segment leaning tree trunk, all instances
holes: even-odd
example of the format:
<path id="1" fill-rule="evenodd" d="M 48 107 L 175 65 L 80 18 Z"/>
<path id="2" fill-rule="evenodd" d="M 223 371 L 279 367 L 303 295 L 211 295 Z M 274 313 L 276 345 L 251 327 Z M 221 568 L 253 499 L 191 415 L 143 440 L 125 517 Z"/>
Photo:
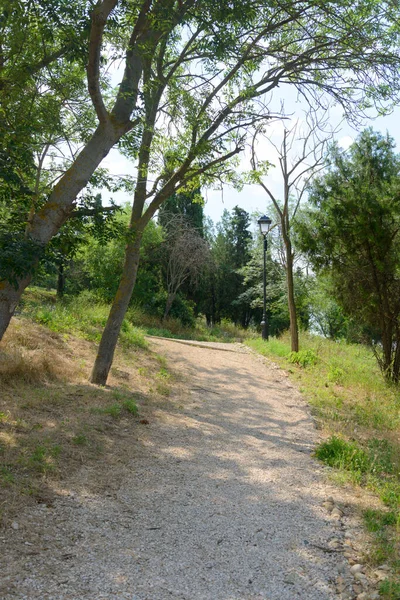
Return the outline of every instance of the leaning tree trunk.
<path id="1" fill-rule="evenodd" d="M 169 314 L 171 308 L 176 296 L 176 293 L 169 293 L 167 299 L 166 305 L 164 313 L 162 320 L 164 321 L 167 317 Z"/>
<path id="2" fill-rule="evenodd" d="M 63 260 L 61 260 L 58 265 L 57 282 L 57 297 L 61 298 L 64 296 L 65 286 L 65 275 L 64 264 Z"/>
<path id="3" fill-rule="evenodd" d="M 105 385 L 107 381 L 108 376 L 113 360 L 114 354 L 120 331 L 132 294 L 135 285 L 140 255 L 140 248 L 142 232 L 136 232 L 134 240 L 127 244 L 125 261 L 122 275 L 118 289 L 113 302 L 105 328 L 103 332 L 94 366 L 91 375 L 91 382 L 100 385 Z"/>
<path id="4" fill-rule="evenodd" d="M 286 262 L 287 266 L 286 273 L 287 282 L 288 300 L 290 323 L 291 351 L 299 352 L 299 340 L 297 320 L 297 314 L 294 293 L 293 261 L 293 255 L 290 241 L 286 241 Z"/>
<path id="5" fill-rule="evenodd" d="M 32 278 L 29 276 L 19 282 L 19 285 L 17 289 L 9 283 L 4 281 L 0 283 L 0 341 L 7 329 L 23 291 Z"/>
<path id="6" fill-rule="evenodd" d="M 108 123 L 101 123 L 97 128 L 92 137 L 71 166 L 56 185 L 44 206 L 33 217 L 27 228 L 29 237 L 41 247 L 45 246 L 58 231 L 68 218 L 70 214 L 77 196 L 81 190 L 85 188 L 90 178 L 103 159 L 118 140 L 125 133 L 122 125 L 118 126 Z M 32 279 L 32 273 L 18 280 L 16 287 L 5 281 L 0 281 L 0 341 L 5 333 L 23 292 Z"/>

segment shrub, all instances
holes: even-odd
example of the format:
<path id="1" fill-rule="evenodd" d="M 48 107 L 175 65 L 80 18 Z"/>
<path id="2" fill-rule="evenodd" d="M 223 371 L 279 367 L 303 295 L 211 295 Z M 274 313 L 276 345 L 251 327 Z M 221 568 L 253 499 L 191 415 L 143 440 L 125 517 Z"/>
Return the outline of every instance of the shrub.
<path id="1" fill-rule="evenodd" d="M 299 365 L 304 368 L 311 365 L 315 365 L 318 360 L 317 354 L 312 350 L 305 350 L 297 352 L 291 352 L 287 355 L 287 359 L 290 363 Z"/>

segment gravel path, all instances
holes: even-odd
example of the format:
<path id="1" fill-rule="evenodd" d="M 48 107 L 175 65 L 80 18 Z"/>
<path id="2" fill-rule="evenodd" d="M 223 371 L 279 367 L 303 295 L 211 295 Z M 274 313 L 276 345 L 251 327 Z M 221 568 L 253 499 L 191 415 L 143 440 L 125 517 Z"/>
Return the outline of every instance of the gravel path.
<path id="1" fill-rule="evenodd" d="M 25 542 L 23 556 L 11 553 L 0 595 L 4 599 L 79 600 L 295 600 L 326 600 L 343 597 L 336 594 L 336 577 L 347 576 L 348 566 L 341 553 L 333 550 L 332 539 L 343 535 L 341 527 L 321 505 L 329 493 L 321 473 L 323 469 L 310 456 L 316 434 L 307 406 L 282 372 L 237 345 L 192 345 L 157 339 L 152 342 L 157 352 L 167 355 L 170 367 L 185 376 L 183 386 L 186 391 L 166 408 L 158 407 L 149 427 L 141 427 L 138 439 L 125 441 L 135 446 L 134 457 L 123 468 L 124 475 L 116 488 L 107 495 L 85 492 L 83 488 L 59 498 L 50 509 L 39 504 L 23 517 L 40 536 L 41 552 L 36 551 L 38 542 Z M 96 475 L 86 469 L 87 478 Z"/>

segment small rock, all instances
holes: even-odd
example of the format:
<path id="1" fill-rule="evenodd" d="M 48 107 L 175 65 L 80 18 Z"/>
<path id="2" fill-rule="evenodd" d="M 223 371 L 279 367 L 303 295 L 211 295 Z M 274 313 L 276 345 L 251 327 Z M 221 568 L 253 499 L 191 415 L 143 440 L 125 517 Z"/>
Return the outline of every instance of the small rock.
<path id="1" fill-rule="evenodd" d="M 343 516 L 343 512 L 339 509 L 336 507 L 332 509 L 331 515 L 335 518 L 339 519 Z"/>
<path id="2" fill-rule="evenodd" d="M 344 543 L 346 546 L 350 546 L 351 548 L 352 544 L 352 543 L 350 539 L 346 539 L 345 538 Z"/>
<path id="3" fill-rule="evenodd" d="M 354 594 L 359 594 L 363 592 L 363 589 L 361 585 L 354 584 L 356 585 L 353 586 L 353 590 Z"/>
<path id="4" fill-rule="evenodd" d="M 18 522 L 14 521 L 11 525 L 12 529 L 17 530 L 19 529 L 19 525 Z"/>
<path id="5" fill-rule="evenodd" d="M 363 592 L 357 595 L 357 600 L 367 600 L 368 596 L 367 596 L 366 592 Z"/>
<path id="6" fill-rule="evenodd" d="M 343 553 L 344 557 L 347 558 L 352 558 L 353 554 L 350 552 L 347 551 Z"/>
<path id="7" fill-rule="evenodd" d="M 349 531 L 346 531 L 344 535 L 345 535 L 345 538 L 352 539 L 354 539 L 354 535 Z"/>
<path id="8" fill-rule="evenodd" d="M 363 568 L 363 565 L 359 564 L 354 564 L 351 568 L 350 570 L 353 575 L 357 573 L 358 573 L 362 572 Z"/>
<path id="9" fill-rule="evenodd" d="M 383 570 L 379 569 L 378 569 L 374 571 L 374 573 L 375 577 L 380 581 L 384 580 L 384 579 L 388 578 L 389 574 L 389 573 Z"/>
<path id="10" fill-rule="evenodd" d="M 334 508 L 334 504 L 332 502 L 326 501 L 322 503 L 322 506 L 328 510 L 329 511 L 330 511 Z"/>
<path id="11" fill-rule="evenodd" d="M 390 567 L 388 566 L 389 565 L 383 564 L 379 566 L 378 569 L 384 571 L 390 571 Z"/>
<path id="12" fill-rule="evenodd" d="M 366 576 L 362 573 L 360 572 L 358 572 L 354 574 L 355 579 L 359 582 L 360 582 L 363 587 L 367 587 L 368 585 L 368 580 Z"/>

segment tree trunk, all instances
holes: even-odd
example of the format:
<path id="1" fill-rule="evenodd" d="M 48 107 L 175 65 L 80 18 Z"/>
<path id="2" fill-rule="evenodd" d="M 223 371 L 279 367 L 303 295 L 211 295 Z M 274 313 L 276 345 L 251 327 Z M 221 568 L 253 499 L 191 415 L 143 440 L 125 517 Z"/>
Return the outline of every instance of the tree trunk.
<path id="1" fill-rule="evenodd" d="M 293 256 L 290 241 L 286 241 L 286 262 L 287 266 L 286 273 L 287 282 L 288 302 L 290 321 L 291 351 L 299 352 L 299 341 L 297 319 L 297 314 L 295 302 L 294 291 L 293 262 Z"/>
<path id="2" fill-rule="evenodd" d="M 164 321 L 167 317 L 169 313 L 176 296 L 176 293 L 169 293 L 167 299 L 166 305 L 164 313 L 162 320 Z"/>
<path id="3" fill-rule="evenodd" d="M 64 264 L 62 260 L 58 265 L 57 286 L 57 297 L 62 298 L 64 294 L 65 288 L 65 279 Z"/>
<path id="4" fill-rule="evenodd" d="M 46 245 L 57 232 L 68 218 L 77 196 L 81 190 L 85 188 L 90 178 L 103 159 L 118 140 L 124 133 L 123 126 L 118 127 L 107 123 L 98 126 L 92 137 L 71 166 L 56 185 L 47 202 L 33 218 L 27 229 L 28 235 L 41 245 Z M 16 289 L 7 282 L 0 282 L 0 342 L 8 326 L 23 292 L 32 279 L 32 273 L 18 281 L 18 288 Z"/>
<path id="5" fill-rule="evenodd" d="M 127 244 L 123 272 L 119 286 L 111 308 L 110 312 L 100 343 L 96 359 L 91 376 L 91 382 L 100 385 L 105 385 L 107 381 L 108 376 L 112 363 L 122 323 L 128 307 L 135 284 L 139 262 L 142 233 L 137 231 L 133 241 Z"/>
<path id="6" fill-rule="evenodd" d="M 18 289 L 17 289 L 7 282 L 4 281 L 0 282 L 0 341 L 6 331 L 20 299 L 21 295 L 31 279 L 31 275 L 20 281 Z"/>

